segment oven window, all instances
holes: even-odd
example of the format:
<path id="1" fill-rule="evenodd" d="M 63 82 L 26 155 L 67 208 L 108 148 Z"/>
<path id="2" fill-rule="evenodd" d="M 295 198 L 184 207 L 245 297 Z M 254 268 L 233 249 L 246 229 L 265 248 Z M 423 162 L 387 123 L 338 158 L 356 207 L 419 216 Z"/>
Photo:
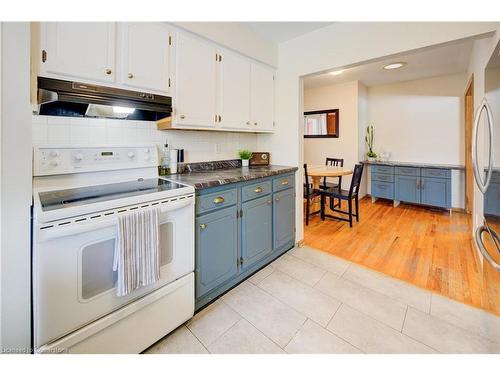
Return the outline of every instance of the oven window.
<path id="1" fill-rule="evenodd" d="M 117 277 L 117 273 L 113 271 L 113 265 L 115 246 L 115 237 L 101 242 L 97 242 L 87 246 L 82 249 L 82 299 L 89 299 L 114 287 Z"/>
<path id="2" fill-rule="evenodd" d="M 92 298 L 115 287 L 117 279 L 117 272 L 113 270 L 113 265 L 115 246 L 115 238 L 111 238 L 103 241 L 94 243 L 87 246 L 82 249 L 81 262 L 81 272 L 82 288 L 81 295 L 83 299 L 87 300 Z M 173 260 L 173 222 L 167 222 L 160 225 L 160 267 L 170 264 Z"/>
<path id="3" fill-rule="evenodd" d="M 164 266 L 171 263 L 173 259 L 173 222 L 167 222 L 160 225 L 160 265 Z"/>

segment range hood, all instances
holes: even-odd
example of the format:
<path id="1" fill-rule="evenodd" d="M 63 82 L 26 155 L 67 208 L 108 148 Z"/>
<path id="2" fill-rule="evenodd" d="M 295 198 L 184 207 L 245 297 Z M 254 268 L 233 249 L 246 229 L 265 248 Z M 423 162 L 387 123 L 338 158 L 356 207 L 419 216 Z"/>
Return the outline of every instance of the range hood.
<path id="1" fill-rule="evenodd" d="M 42 77 L 38 77 L 38 107 L 36 113 L 40 115 L 77 117 L 93 117 L 156 121 L 171 115 L 172 109 L 172 102 L 171 97 L 110 87 Z"/>

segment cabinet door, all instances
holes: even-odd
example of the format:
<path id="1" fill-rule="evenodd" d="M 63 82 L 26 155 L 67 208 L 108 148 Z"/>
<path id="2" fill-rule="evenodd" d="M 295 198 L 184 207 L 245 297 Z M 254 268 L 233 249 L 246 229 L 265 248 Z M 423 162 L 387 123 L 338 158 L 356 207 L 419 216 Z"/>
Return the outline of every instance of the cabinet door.
<path id="1" fill-rule="evenodd" d="M 258 131 L 259 130 L 273 130 L 274 112 L 274 72 L 270 69 L 254 63 L 251 66 L 251 127 Z"/>
<path id="2" fill-rule="evenodd" d="M 179 33 L 177 38 L 176 59 L 176 94 L 174 106 L 176 125 L 187 125 L 210 128 L 215 126 L 216 104 L 216 52 L 214 47 L 210 44 L 190 35 L 183 33 Z"/>
<path id="3" fill-rule="evenodd" d="M 491 215 L 500 217 L 500 184 L 496 183 L 490 183 L 490 184 L 484 196 L 484 215 Z"/>
<path id="4" fill-rule="evenodd" d="M 250 64 L 249 60 L 228 51 L 220 51 L 220 61 L 218 64 L 218 96 L 217 111 L 220 116 L 219 126 L 223 128 L 232 129 L 247 129 L 251 128 L 250 121 Z"/>
<path id="5" fill-rule="evenodd" d="M 115 23 L 91 22 L 50 22 L 41 24 L 42 42 L 42 50 L 46 50 L 46 61 L 41 64 L 41 75 L 54 75 L 59 76 L 63 79 L 87 80 L 94 81 L 115 82 Z"/>
<path id="6" fill-rule="evenodd" d="M 420 203 L 420 191 L 418 188 L 418 184 L 420 177 L 412 176 L 405 176 L 397 175 L 396 177 L 395 196 L 395 200 L 407 202 L 412 203 Z"/>
<path id="7" fill-rule="evenodd" d="M 295 241 L 295 202 L 294 189 L 288 189 L 274 194 L 273 215 L 274 240 L 273 249 L 276 250 L 281 250 L 285 245 L 293 246 Z"/>
<path id="8" fill-rule="evenodd" d="M 451 180 L 444 178 L 431 178 L 427 177 L 421 179 L 421 203 L 438 207 L 451 208 Z"/>
<path id="9" fill-rule="evenodd" d="M 156 23 L 126 23 L 121 25 L 122 44 L 121 53 L 121 60 L 122 64 L 121 75 L 121 82 L 125 85 L 141 89 L 157 91 L 165 93 L 169 93 L 169 82 L 170 68 L 169 64 L 170 52 L 169 38 L 170 34 L 168 28 L 164 25 Z"/>
<path id="10" fill-rule="evenodd" d="M 253 200 L 242 204 L 242 250 L 243 266 L 245 269 L 272 252 L 272 198 L 269 194 L 268 196 Z"/>
<path id="11" fill-rule="evenodd" d="M 237 274 L 238 244 L 236 206 L 235 206 L 197 217 L 196 219 L 196 297 L 198 298 L 210 291 Z"/>

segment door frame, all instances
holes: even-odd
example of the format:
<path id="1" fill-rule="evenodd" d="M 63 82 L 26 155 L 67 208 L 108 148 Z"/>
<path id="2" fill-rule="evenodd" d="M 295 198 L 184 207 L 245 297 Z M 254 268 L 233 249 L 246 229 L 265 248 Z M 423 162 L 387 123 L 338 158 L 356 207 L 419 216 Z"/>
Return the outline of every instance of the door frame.
<path id="1" fill-rule="evenodd" d="M 464 205 L 465 212 L 470 214 L 473 210 L 473 202 L 474 180 L 472 166 L 472 137 L 474 117 L 474 74 L 471 74 L 464 93 L 464 111 L 465 155 L 465 207 Z"/>

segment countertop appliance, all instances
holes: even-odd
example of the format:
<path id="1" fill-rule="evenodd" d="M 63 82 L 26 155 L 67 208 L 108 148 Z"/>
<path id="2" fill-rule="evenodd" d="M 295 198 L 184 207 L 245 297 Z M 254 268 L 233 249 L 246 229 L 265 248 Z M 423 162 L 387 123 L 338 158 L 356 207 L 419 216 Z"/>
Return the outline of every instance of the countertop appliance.
<path id="1" fill-rule="evenodd" d="M 134 91 L 84 83 L 47 78 L 38 77 L 38 103 L 37 114 L 43 115 L 81 117 L 100 117 L 130 120 L 139 120 L 156 121 L 170 116 L 172 111 L 172 101 L 171 97 L 138 91 Z"/>
<path id="2" fill-rule="evenodd" d="M 476 112 L 473 133 L 473 168 L 476 184 L 484 196 L 483 215 L 483 223 L 476 229 L 475 236 L 476 245 L 482 257 L 488 261 L 495 270 L 500 272 L 500 41 L 494 51 L 485 69 L 485 97 L 480 104 Z M 477 146 L 482 144 L 482 148 Z"/>
<path id="3" fill-rule="evenodd" d="M 249 162 L 249 166 L 252 167 L 266 166 L 270 165 L 270 153 L 268 152 L 252 152 L 252 156 Z"/>
<path id="4" fill-rule="evenodd" d="M 105 353 L 139 353 L 194 315 L 194 188 L 157 176 L 158 155 L 155 145 L 139 146 L 34 147 L 33 266 L 33 306 L 34 344 L 36 352 Z M 159 208 L 160 268 L 160 280 L 154 284 L 137 289 L 127 296 L 117 297 L 115 288 L 117 276 L 112 266 L 117 236 L 118 217 L 132 211 L 146 210 L 152 207 Z"/>

